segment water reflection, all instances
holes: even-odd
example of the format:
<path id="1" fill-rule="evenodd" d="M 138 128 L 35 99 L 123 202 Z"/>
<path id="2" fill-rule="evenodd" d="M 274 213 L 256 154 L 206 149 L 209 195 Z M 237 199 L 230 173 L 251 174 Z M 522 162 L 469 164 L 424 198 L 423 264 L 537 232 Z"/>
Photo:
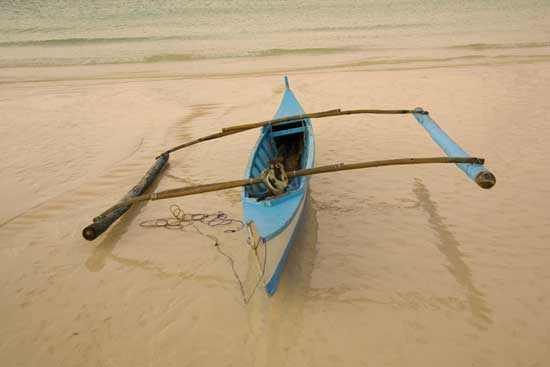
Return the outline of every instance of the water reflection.
<path id="1" fill-rule="evenodd" d="M 119 220 L 115 222 L 109 230 L 104 235 L 103 233 L 104 239 L 95 247 L 91 256 L 86 260 L 85 265 L 90 272 L 99 272 L 106 266 L 106 259 L 111 257 L 115 247 L 118 242 L 128 230 L 144 205 L 143 203 L 137 203 L 130 208 Z"/>
<path id="2" fill-rule="evenodd" d="M 97 272 L 102 270 L 106 264 L 106 259 L 112 257 L 114 249 L 116 245 L 124 235 L 131 227 L 135 219 L 145 207 L 148 203 L 136 203 L 118 220 L 102 235 L 104 238 L 95 248 L 91 256 L 86 260 L 85 265 L 90 272 Z M 156 178 L 149 189 L 149 192 L 155 192 L 161 179 Z M 169 163 L 167 163 L 167 168 L 169 167 Z"/>
<path id="3" fill-rule="evenodd" d="M 436 203 L 431 199 L 429 191 L 420 179 L 416 179 L 415 186 L 413 190 L 419 202 L 419 205 L 426 211 L 429 216 L 429 223 L 439 239 L 437 246 L 440 251 L 446 258 L 448 262 L 447 268 L 456 281 L 467 291 L 467 298 L 471 313 L 476 322 L 476 326 L 485 327 L 492 322 L 490 315 L 492 313 L 484 298 L 484 294 L 478 289 L 474 283 L 471 270 L 463 259 L 463 255 L 460 250 L 460 244 L 446 224 L 443 217 L 439 213 Z"/>
<path id="4" fill-rule="evenodd" d="M 146 204 L 139 203 L 134 205 L 118 220 L 112 226 L 103 236 L 103 240 L 95 248 L 93 253 L 87 260 L 85 264 L 89 271 L 94 272 L 100 271 L 104 268 L 107 258 L 117 259 L 113 252 L 117 243 L 128 230 L 137 216 L 143 209 Z M 183 117 L 176 126 L 172 127 L 170 133 L 165 135 L 165 139 L 169 136 L 176 139 L 177 143 L 191 141 L 192 135 L 189 131 L 191 122 L 209 114 L 211 110 L 217 108 L 217 104 L 197 104 L 191 106 L 191 113 L 187 116 Z M 163 173 L 155 179 L 148 192 L 155 192 L 161 180 L 166 176 L 186 182 L 180 178 L 173 173 L 174 169 L 168 161 Z M 186 183 L 193 184 L 198 183 L 190 180 Z M 138 148 L 142 146 L 143 139 Z M 179 164 L 181 170 L 182 163 Z M 163 145 L 167 145 L 165 141 Z M 127 265 L 131 263 L 126 262 Z"/>
<path id="5" fill-rule="evenodd" d="M 300 355 L 301 351 L 297 350 L 296 340 L 300 340 L 304 331 L 304 310 L 307 301 L 316 253 L 318 225 L 316 212 L 312 204 L 312 199 L 309 192 L 306 197 L 300 225 L 286 263 L 277 292 L 270 298 L 263 292 L 257 292 L 247 310 L 248 316 L 248 332 L 254 342 L 249 345 L 246 354 L 250 355 L 257 365 L 274 366 L 286 365 L 288 355 Z M 257 269 L 253 270 L 257 275 Z"/>

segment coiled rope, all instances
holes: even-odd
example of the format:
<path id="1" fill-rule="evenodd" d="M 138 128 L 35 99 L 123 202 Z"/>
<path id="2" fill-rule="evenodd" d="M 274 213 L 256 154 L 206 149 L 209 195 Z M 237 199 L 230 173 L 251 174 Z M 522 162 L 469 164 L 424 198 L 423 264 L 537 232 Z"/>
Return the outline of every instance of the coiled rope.
<path id="1" fill-rule="evenodd" d="M 148 220 L 139 223 L 140 227 L 151 228 L 160 228 L 160 227 L 173 230 L 182 230 L 189 226 L 194 225 L 197 221 L 210 227 L 236 225 L 236 228 L 225 229 L 223 233 L 232 233 L 240 231 L 244 228 L 244 223 L 240 220 L 230 218 L 227 214 L 220 211 L 211 214 L 201 213 L 187 213 L 178 205 L 173 204 L 169 208 L 172 215 L 171 217 Z"/>
<path id="2" fill-rule="evenodd" d="M 245 226 L 243 221 L 236 219 L 230 218 L 226 213 L 219 211 L 215 213 L 187 213 L 178 205 L 174 204 L 169 207 L 172 216 L 170 217 L 147 220 L 139 223 L 140 226 L 146 228 L 162 228 L 172 230 L 181 230 L 185 231 L 191 228 L 201 235 L 212 240 L 214 246 L 220 254 L 226 258 L 230 265 L 235 278 L 237 280 L 244 303 L 248 304 L 251 300 L 258 286 L 263 278 L 267 256 L 267 248 L 264 249 L 264 258 L 261 273 L 256 283 L 247 297 L 244 284 L 237 272 L 235 268 L 235 260 L 221 249 L 221 244 L 216 236 L 202 232 L 195 224 L 200 223 L 210 227 L 229 226 L 233 226 L 233 228 L 224 229 L 223 233 L 233 233 L 241 231 Z M 255 252 L 259 244 L 249 244 Z"/>

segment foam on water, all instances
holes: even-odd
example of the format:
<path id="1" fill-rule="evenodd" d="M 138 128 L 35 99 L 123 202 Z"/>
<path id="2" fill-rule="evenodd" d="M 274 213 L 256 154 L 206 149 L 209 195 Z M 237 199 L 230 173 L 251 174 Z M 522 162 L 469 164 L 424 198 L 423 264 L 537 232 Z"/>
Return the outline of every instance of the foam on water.
<path id="1" fill-rule="evenodd" d="M 260 2 L 244 0 L 228 2 L 218 0 L 205 3 L 197 0 L 182 2 L 164 0 L 152 2 L 136 1 L 47 1 L 7 2 L 0 9 L 0 68 L 23 66 L 65 66 L 74 65 L 196 61 L 213 58 L 233 58 L 295 54 L 314 56 L 329 53 L 345 53 L 350 49 L 364 50 L 361 57 L 373 49 L 384 49 L 382 56 L 390 58 L 404 48 L 417 50 L 416 56 L 432 53 L 434 48 L 449 48 L 449 52 L 467 53 L 500 49 L 537 48 L 548 49 L 548 41 L 550 6 L 547 2 L 534 0 L 505 6 L 495 1 L 475 1 L 461 4 L 451 1 L 436 5 L 428 1 L 326 1 L 320 4 L 316 1 L 306 0 L 295 6 L 277 2 Z M 189 57 L 159 57 L 159 55 L 192 55 Z M 351 62 L 358 57 L 347 54 Z"/>

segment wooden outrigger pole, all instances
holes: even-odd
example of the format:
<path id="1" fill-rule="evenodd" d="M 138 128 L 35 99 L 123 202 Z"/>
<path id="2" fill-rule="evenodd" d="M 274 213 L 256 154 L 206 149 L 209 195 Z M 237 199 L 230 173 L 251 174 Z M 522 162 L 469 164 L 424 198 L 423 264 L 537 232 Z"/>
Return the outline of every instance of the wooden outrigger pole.
<path id="1" fill-rule="evenodd" d="M 399 110 L 359 109 L 361 110 L 348 110 L 334 109 L 332 110 L 296 115 L 274 119 L 253 123 L 235 125 L 224 128 L 223 127 L 221 132 L 208 135 L 174 147 L 164 152 L 156 158 L 158 158 L 163 154 L 169 154 L 179 150 L 202 142 L 216 139 L 260 127 L 272 125 L 287 121 L 329 117 L 357 114 L 428 114 L 428 111 L 420 111 L 403 109 Z"/>
<path id="2" fill-rule="evenodd" d="M 286 173 L 288 178 L 298 177 L 312 175 L 350 170 L 399 165 L 447 163 L 464 164 L 483 164 L 485 159 L 473 157 L 431 157 L 427 158 L 406 158 L 354 163 L 350 163 L 346 164 L 342 163 L 292 171 Z M 152 201 L 177 197 L 187 196 L 239 187 L 248 186 L 264 182 L 264 178 L 260 177 L 229 181 L 201 185 L 182 187 L 134 197 L 122 200 L 104 212 L 101 216 L 106 216 L 122 208 L 126 208 L 137 202 Z"/>
<path id="3" fill-rule="evenodd" d="M 130 209 L 131 205 L 127 205 L 123 206 L 119 206 L 116 210 L 107 210 L 93 219 L 93 223 L 84 228 L 82 232 L 84 238 L 91 241 L 107 230 L 113 223 Z M 118 203 L 142 195 L 150 186 L 163 169 L 165 166 L 169 158 L 169 154 L 161 154 L 155 161 L 155 162 L 142 178 Z"/>
<path id="4" fill-rule="evenodd" d="M 341 109 L 333 109 L 335 110 L 296 115 L 275 119 L 255 123 L 235 125 L 230 127 L 222 128 L 222 132 L 241 131 L 275 124 L 287 121 L 329 117 L 359 114 L 424 114 L 428 115 L 428 111 L 407 110 L 409 109 L 391 110 L 369 109 L 346 110 L 342 111 Z"/>
<path id="5" fill-rule="evenodd" d="M 262 182 L 262 178 L 257 178 L 212 184 L 178 188 L 148 195 L 143 195 L 163 169 L 168 161 L 170 153 L 203 142 L 246 131 L 254 128 L 271 125 L 287 121 L 357 114 L 412 114 L 426 130 L 437 144 L 441 147 L 448 157 L 424 158 L 407 158 L 403 159 L 347 164 L 342 164 L 311 168 L 313 169 L 288 172 L 288 177 L 293 177 L 345 170 L 385 166 L 401 164 L 442 163 L 454 163 L 482 188 L 487 189 L 493 187 L 496 182 L 495 176 L 485 168 L 483 159 L 471 157 L 438 126 L 428 113 L 421 108 L 417 108 L 413 110 L 379 110 L 375 109 L 343 110 L 338 109 L 292 116 L 249 124 L 236 125 L 224 128 L 221 132 L 215 133 L 177 146 L 168 150 L 157 156 L 155 162 L 138 184 L 131 189 L 119 202 L 95 218 L 92 223 L 83 229 L 82 233 L 84 238 L 91 241 L 103 233 L 136 202 L 196 194 L 255 184 Z"/>

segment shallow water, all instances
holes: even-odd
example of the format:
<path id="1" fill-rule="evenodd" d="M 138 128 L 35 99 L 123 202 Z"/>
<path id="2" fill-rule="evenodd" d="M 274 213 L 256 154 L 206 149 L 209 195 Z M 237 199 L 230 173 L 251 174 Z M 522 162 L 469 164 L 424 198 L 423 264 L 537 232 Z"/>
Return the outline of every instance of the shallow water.
<path id="1" fill-rule="evenodd" d="M 10 366 L 106 365 L 110 366 L 231 365 L 258 366 L 411 365 L 489 366 L 544 365 L 549 364 L 550 252 L 550 193 L 547 166 L 550 69 L 546 29 L 541 25 L 532 32 L 496 36 L 491 30 L 501 24 L 496 21 L 474 40 L 435 35 L 425 42 L 446 44 L 423 55 L 417 48 L 383 51 L 378 62 L 357 51 L 282 53 L 276 56 L 223 58 L 149 63 L 0 68 L 0 141 L 5 157 L 0 164 L 0 298 L 0 364 Z M 263 120 L 274 114 L 282 95 L 284 73 L 306 111 L 360 108 L 410 108 L 421 106 L 472 155 L 484 157 L 498 181 L 492 190 L 481 190 L 453 165 L 394 167 L 313 176 L 304 221 L 288 259 L 278 292 L 270 299 L 260 290 L 246 306 L 228 261 L 214 248 L 212 240 L 192 230 L 183 232 L 139 227 L 141 221 L 168 216 L 171 203 L 191 212 L 223 211 L 238 219 L 242 217 L 239 189 L 137 205 L 93 244 L 81 238 L 81 229 L 134 185 L 161 151 L 232 124 Z M 411 116 L 356 116 L 314 120 L 316 165 L 443 154 Z M 155 190 L 241 178 L 258 131 L 250 131 L 174 153 Z M 243 234 L 200 227 L 203 232 L 216 236 L 250 293 L 256 271 Z M 517 10 L 518 18 L 509 20 L 511 30 L 545 13 L 541 2 L 537 16 L 534 5 Z M 353 19 L 336 18 L 339 35 L 360 36 L 363 31 L 345 28 Z M 28 37 L 22 33 L 4 42 L 53 38 L 39 31 Z M 485 5 L 471 2 L 479 15 L 468 30 L 479 26 Z M 0 50 L 27 47 L 34 53 L 43 45 L 1 45 Z M 277 45 L 257 42 L 255 50 L 274 50 Z M 414 28 L 399 34 L 419 38 L 423 34 Z M 409 9 L 420 2 L 396 2 L 396 7 Z M 379 16 L 379 24 L 391 23 L 396 18 Z M 444 20 L 434 19 L 437 30 Z"/>
<path id="2" fill-rule="evenodd" d="M 193 67 L 192 61 L 221 59 L 229 64 L 243 58 L 255 63 L 276 57 L 296 55 L 340 56 L 367 64 L 406 64 L 419 59 L 429 62 L 472 61 L 507 61 L 511 58 L 548 58 L 550 5 L 547 1 L 533 0 L 519 2 L 507 1 L 445 1 L 436 3 L 418 0 L 381 1 L 377 0 L 359 1 L 352 0 L 322 1 L 306 0 L 294 5 L 283 1 L 181 1 L 163 0 L 148 2 L 138 0 L 106 1 L 27 0 L 9 2 L 0 7 L 0 69 L 19 67 L 119 64 L 157 64 L 161 62 L 181 63 L 181 67 Z M 160 69 L 158 65 L 151 65 L 156 71 Z"/>

